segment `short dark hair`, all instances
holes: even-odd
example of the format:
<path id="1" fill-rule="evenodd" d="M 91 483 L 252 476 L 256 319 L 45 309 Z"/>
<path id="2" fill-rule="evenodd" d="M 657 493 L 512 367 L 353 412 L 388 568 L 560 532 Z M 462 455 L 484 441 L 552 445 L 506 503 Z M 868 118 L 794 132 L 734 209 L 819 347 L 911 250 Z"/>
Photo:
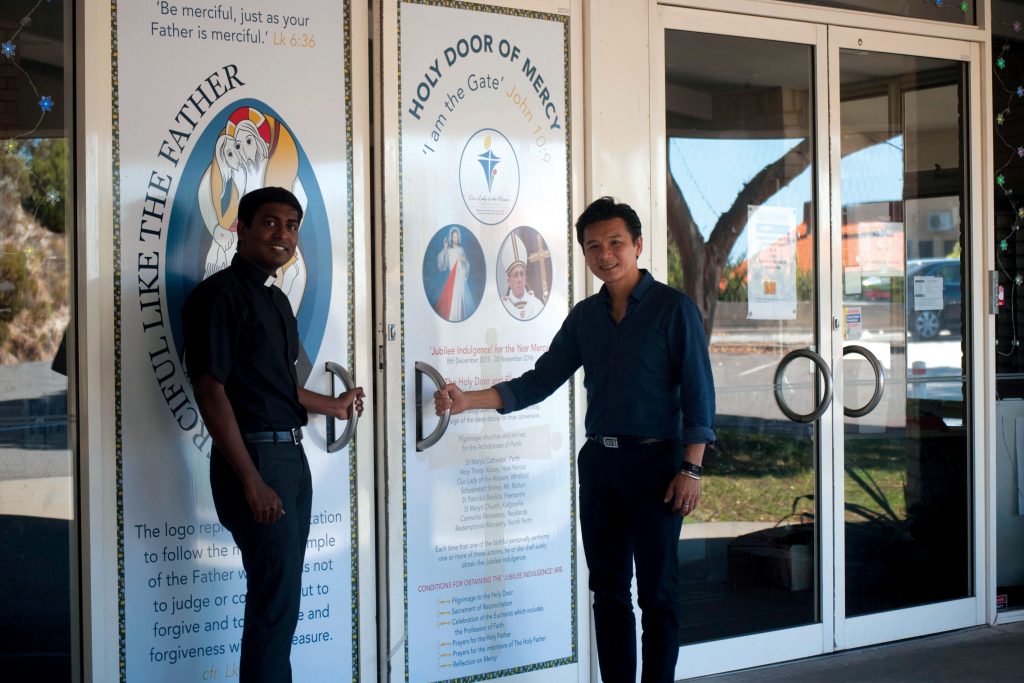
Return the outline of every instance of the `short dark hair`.
<path id="1" fill-rule="evenodd" d="M 584 235 L 586 227 L 598 222 L 615 218 L 621 218 L 628 228 L 634 243 L 641 235 L 641 223 L 637 214 L 627 203 L 617 203 L 612 196 L 604 196 L 592 202 L 582 213 L 575 224 L 578 241 L 582 248 L 584 241 Z"/>
<path id="2" fill-rule="evenodd" d="M 297 211 L 300 223 L 303 216 L 302 206 L 292 192 L 284 188 L 278 187 L 264 187 L 248 193 L 241 198 L 238 205 L 238 221 L 247 227 L 251 227 L 251 222 L 256 212 L 261 206 L 271 203 L 279 203 L 288 205 Z"/>

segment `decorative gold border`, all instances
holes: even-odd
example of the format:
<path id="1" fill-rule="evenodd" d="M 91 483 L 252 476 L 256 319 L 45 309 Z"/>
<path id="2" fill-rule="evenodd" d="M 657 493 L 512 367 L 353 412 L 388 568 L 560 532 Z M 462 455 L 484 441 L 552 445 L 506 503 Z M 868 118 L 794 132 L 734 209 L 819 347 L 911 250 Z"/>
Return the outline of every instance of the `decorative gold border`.
<path id="1" fill-rule="evenodd" d="M 409 630 L 408 567 L 408 524 L 407 468 L 408 438 L 406 427 L 406 396 L 405 293 L 404 207 L 402 203 L 403 175 L 402 160 L 401 51 L 401 20 L 403 4 L 431 6 L 558 22 L 563 25 L 563 57 L 565 112 L 566 171 L 568 265 L 568 305 L 571 310 L 575 300 L 574 293 L 572 152 L 570 16 L 565 15 L 513 8 L 482 5 L 461 0 L 398 0 L 397 39 L 398 158 L 400 301 L 400 321 L 403 332 L 401 342 L 402 423 L 402 510 L 403 594 L 404 658 L 405 680 L 410 681 L 408 636 Z M 453 679 L 447 679 L 447 683 L 470 683 L 571 664 L 579 661 L 578 634 L 578 619 L 576 523 L 576 474 L 575 459 L 576 449 L 575 392 L 574 383 L 569 381 L 570 432 L 570 450 L 569 454 L 571 530 L 570 552 L 571 572 L 571 627 L 572 653 L 569 657 Z"/>
<path id="2" fill-rule="evenodd" d="M 123 477 L 122 369 L 121 358 L 121 305 L 122 301 L 121 278 L 122 261 L 121 256 L 120 130 L 119 97 L 119 64 L 117 8 L 117 0 L 111 0 L 111 65 L 112 81 L 111 85 L 112 129 L 112 171 L 113 179 L 112 196 L 113 266 L 115 373 L 115 425 L 117 542 L 119 677 L 122 683 L 126 681 L 125 571 Z"/>
<path id="3" fill-rule="evenodd" d="M 122 376 L 122 352 L 121 315 L 122 305 L 120 121 L 119 102 L 118 0 L 111 0 L 112 144 L 113 203 L 112 214 L 114 283 L 115 407 L 115 432 L 117 540 L 119 675 L 121 683 L 127 683 L 124 518 Z M 355 367 L 355 306 L 354 287 L 355 259 L 354 178 L 355 174 L 352 105 L 352 67 L 351 28 L 352 16 L 350 0 L 343 1 L 343 41 L 346 125 L 347 188 L 348 290 L 346 297 L 348 320 L 348 368 Z M 354 438 L 349 447 L 349 471 L 351 567 L 352 671 L 354 680 L 358 680 L 360 672 L 359 543 L 357 443 Z"/>
<path id="4" fill-rule="evenodd" d="M 347 368 L 355 368 L 356 325 L 355 300 L 355 259 L 354 176 L 355 172 L 354 157 L 352 90 L 352 21 L 351 0 L 343 0 L 343 42 L 344 58 L 346 159 L 348 164 L 347 183 L 347 241 L 348 247 L 347 274 L 348 293 L 347 300 L 348 330 L 348 347 Z M 349 493 L 351 564 L 350 568 L 352 672 L 353 680 L 360 680 L 360 645 L 359 538 L 357 441 L 354 436 L 349 445 Z"/>

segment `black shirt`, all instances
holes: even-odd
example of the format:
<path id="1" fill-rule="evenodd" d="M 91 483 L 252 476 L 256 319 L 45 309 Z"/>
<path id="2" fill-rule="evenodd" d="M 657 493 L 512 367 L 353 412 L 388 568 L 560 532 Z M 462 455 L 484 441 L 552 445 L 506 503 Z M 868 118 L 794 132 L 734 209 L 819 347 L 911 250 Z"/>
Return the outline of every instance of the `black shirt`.
<path id="1" fill-rule="evenodd" d="M 265 272 L 236 254 L 230 266 L 201 282 L 188 297 L 182 311 L 186 370 L 193 383 L 203 374 L 209 374 L 224 386 L 242 433 L 270 430 L 287 430 L 307 424 L 307 412 L 299 401 L 296 367 L 300 346 L 296 321 L 288 299 Z"/>

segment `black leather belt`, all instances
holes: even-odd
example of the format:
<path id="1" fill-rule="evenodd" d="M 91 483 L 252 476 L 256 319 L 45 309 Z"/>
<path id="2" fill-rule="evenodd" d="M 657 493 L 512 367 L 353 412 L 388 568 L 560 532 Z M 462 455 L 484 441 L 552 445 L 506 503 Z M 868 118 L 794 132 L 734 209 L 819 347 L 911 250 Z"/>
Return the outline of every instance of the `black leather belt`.
<path id="1" fill-rule="evenodd" d="M 650 437 L 626 436 L 614 436 L 588 435 L 588 439 L 597 443 L 607 448 L 618 448 L 628 446 L 647 445 L 662 442 L 663 439 Z"/>
<path id="2" fill-rule="evenodd" d="M 268 431 L 244 433 L 243 437 L 247 442 L 252 443 L 299 444 L 303 437 L 302 428 L 293 428 L 295 429 L 280 431 Z"/>

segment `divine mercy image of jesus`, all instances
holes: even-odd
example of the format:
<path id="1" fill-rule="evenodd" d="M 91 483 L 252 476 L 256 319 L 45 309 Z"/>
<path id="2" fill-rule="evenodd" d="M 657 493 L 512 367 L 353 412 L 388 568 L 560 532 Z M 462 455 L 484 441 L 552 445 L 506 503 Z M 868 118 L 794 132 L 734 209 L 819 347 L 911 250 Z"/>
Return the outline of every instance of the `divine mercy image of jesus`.
<path id="1" fill-rule="evenodd" d="M 460 322 L 470 317 L 477 309 L 483 288 L 485 264 L 482 248 L 471 231 L 461 225 L 448 225 L 437 232 L 428 245 L 424 257 L 423 278 L 424 288 L 433 309 L 442 318 L 450 322 Z"/>

